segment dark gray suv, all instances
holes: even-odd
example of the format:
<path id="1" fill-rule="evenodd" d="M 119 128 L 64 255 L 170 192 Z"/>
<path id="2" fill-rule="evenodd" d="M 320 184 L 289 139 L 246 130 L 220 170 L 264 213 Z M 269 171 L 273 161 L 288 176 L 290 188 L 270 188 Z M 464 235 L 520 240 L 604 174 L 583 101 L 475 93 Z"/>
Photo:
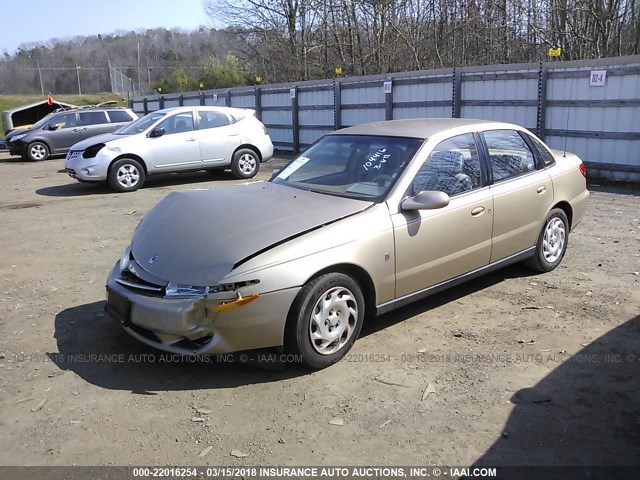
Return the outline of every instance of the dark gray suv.
<path id="1" fill-rule="evenodd" d="M 7 146 L 11 155 L 18 155 L 28 160 L 34 161 L 45 160 L 53 154 L 59 154 L 66 153 L 72 145 L 95 135 L 112 132 L 138 118 L 136 114 L 128 108 L 116 107 L 101 108 L 93 107 L 55 112 L 48 115 L 27 129 L 18 129 L 11 132 L 6 136 Z"/>

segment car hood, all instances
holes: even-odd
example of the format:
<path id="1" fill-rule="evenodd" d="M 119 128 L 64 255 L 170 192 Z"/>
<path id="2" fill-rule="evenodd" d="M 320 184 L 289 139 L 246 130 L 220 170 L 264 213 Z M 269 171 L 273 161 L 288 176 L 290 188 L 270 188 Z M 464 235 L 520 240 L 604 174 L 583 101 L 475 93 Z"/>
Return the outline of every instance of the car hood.
<path id="1" fill-rule="evenodd" d="M 151 274 L 164 280 L 189 285 L 216 285 L 231 271 L 238 262 L 306 232 L 368 208 L 373 203 L 314 193 L 268 182 L 256 182 L 248 184 L 207 190 L 188 190 L 171 193 L 147 213 L 135 232 L 131 248 L 133 256 L 140 266 Z"/>
<path id="2" fill-rule="evenodd" d="M 73 145 L 72 150 L 84 150 L 94 145 L 111 142 L 117 140 L 123 139 L 128 137 L 128 135 L 116 135 L 112 133 L 107 133 L 103 134 L 97 135 L 77 143 Z"/>

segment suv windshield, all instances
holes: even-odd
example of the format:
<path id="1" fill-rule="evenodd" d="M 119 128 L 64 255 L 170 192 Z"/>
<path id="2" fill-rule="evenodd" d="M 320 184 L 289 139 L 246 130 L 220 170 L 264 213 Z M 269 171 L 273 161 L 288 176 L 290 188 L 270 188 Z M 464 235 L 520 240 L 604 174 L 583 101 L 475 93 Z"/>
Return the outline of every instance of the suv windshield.
<path id="1" fill-rule="evenodd" d="M 330 135 L 322 139 L 285 167 L 272 181 L 276 183 L 321 193 L 348 197 L 370 201 L 379 201 L 385 198 L 390 189 L 423 142 L 422 139 L 381 136 L 349 135 Z"/>
<path id="2" fill-rule="evenodd" d="M 166 112 L 152 112 L 137 120 L 115 131 L 114 134 L 121 135 L 128 135 L 140 133 L 146 130 L 150 126 L 166 115 Z"/>

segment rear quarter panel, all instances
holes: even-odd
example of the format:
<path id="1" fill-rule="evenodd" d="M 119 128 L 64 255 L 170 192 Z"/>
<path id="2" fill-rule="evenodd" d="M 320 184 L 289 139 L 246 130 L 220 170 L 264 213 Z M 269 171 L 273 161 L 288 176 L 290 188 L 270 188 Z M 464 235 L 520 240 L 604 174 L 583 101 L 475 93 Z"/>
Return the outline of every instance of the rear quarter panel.
<path id="1" fill-rule="evenodd" d="M 556 164 L 548 169 L 553 183 L 554 191 L 554 204 L 564 201 L 571 205 L 572 212 L 571 227 L 572 229 L 578 224 L 585 214 L 589 193 L 586 179 L 579 170 L 582 161 L 577 155 L 556 150 L 551 150 L 556 160 Z"/>

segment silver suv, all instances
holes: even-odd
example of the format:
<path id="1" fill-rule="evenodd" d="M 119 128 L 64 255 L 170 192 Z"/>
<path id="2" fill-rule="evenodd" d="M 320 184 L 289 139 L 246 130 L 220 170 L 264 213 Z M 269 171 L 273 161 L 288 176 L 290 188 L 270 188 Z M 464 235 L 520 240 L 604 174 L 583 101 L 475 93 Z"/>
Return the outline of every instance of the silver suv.
<path id="1" fill-rule="evenodd" d="M 11 155 L 18 155 L 27 160 L 35 161 L 46 160 L 53 154 L 66 153 L 72 145 L 96 135 L 112 132 L 138 118 L 131 109 L 119 107 L 92 107 L 54 112 L 46 116 L 27 129 L 18 129 L 7 135 L 6 139 L 8 148 Z"/>

